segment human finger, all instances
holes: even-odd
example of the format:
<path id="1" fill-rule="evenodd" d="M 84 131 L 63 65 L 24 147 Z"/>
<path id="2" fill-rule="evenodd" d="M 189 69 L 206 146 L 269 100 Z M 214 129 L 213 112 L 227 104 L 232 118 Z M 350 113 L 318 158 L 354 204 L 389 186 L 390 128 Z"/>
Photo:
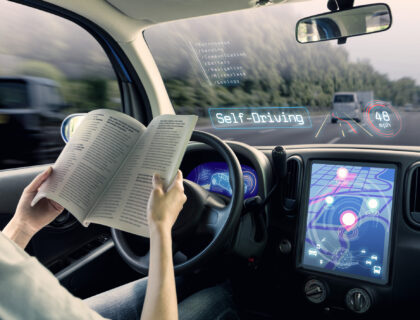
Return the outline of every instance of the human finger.
<path id="1" fill-rule="evenodd" d="M 49 199 L 50 203 L 54 208 L 57 211 L 63 211 L 64 209 L 65 208 L 58 203 L 53 200 Z"/>
<path id="2" fill-rule="evenodd" d="M 168 189 L 168 191 L 172 191 L 170 190 L 177 188 L 182 191 L 184 191 L 183 182 L 183 176 L 181 171 L 179 169 L 177 173 L 177 174 L 174 180 L 171 185 Z"/>
<path id="3" fill-rule="evenodd" d="M 49 167 L 49 168 L 40 174 L 35 177 L 32 181 L 25 189 L 28 192 L 36 192 L 40 186 L 44 183 L 51 174 L 53 170 L 52 167 Z"/>
<path id="4" fill-rule="evenodd" d="M 152 181 L 153 189 L 158 189 L 163 190 L 163 184 L 162 179 L 161 179 L 159 174 L 157 173 L 156 172 L 153 176 Z"/>

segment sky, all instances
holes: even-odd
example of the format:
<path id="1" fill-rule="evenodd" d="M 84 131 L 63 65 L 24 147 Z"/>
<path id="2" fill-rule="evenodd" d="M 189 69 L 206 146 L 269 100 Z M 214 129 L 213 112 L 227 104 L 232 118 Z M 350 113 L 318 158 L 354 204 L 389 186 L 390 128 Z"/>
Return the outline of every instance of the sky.
<path id="1" fill-rule="evenodd" d="M 420 9 L 420 0 L 388 0 L 380 2 L 385 2 L 390 6 L 393 18 L 393 24 L 391 28 L 385 32 L 357 37 L 348 39 L 345 48 L 349 53 L 352 61 L 356 61 L 359 59 L 368 59 L 377 70 L 388 75 L 393 80 L 408 76 L 414 79 L 420 84 L 420 34 L 418 33 L 420 21 L 419 15 Z M 314 0 L 292 4 L 298 16 L 303 18 L 312 15 L 327 12 L 327 0 Z M 378 2 L 375 1 L 355 0 L 355 6 Z"/>

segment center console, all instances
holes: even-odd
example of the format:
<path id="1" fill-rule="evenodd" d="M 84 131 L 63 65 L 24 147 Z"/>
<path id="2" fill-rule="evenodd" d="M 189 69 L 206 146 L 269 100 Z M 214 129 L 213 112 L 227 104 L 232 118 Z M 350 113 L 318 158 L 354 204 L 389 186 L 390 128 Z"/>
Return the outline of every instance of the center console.
<path id="1" fill-rule="evenodd" d="M 394 165 L 314 161 L 310 165 L 310 178 L 307 185 L 309 189 L 306 195 L 304 210 L 305 214 L 301 225 L 302 229 L 300 233 L 301 238 L 298 257 L 298 267 L 383 284 L 388 282 L 390 236 L 392 229 L 396 169 Z"/>
<path id="2" fill-rule="evenodd" d="M 358 314 L 364 319 L 401 310 L 416 309 L 420 293 L 420 149 L 408 150 L 393 146 L 335 146 L 316 145 L 312 146 L 290 146 L 286 148 L 288 173 L 281 190 L 272 199 L 270 211 L 271 252 L 276 252 L 265 265 L 273 270 L 264 270 L 265 287 L 276 290 L 276 301 L 282 301 L 285 307 L 304 317 L 313 314 L 323 315 L 328 314 L 333 318 L 346 315 L 351 318 Z M 263 152 L 270 158 L 273 149 L 267 147 Z"/>
<path id="3" fill-rule="evenodd" d="M 297 269 L 312 271 L 316 274 L 323 274 L 385 285 L 389 282 L 390 245 L 394 211 L 395 185 L 397 166 L 390 164 L 334 161 L 313 161 L 308 162 L 309 171 L 306 178 L 301 219 L 299 226 L 296 260 Z M 371 300 L 369 293 L 365 290 L 354 288 L 347 293 L 346 304 L 352 310 L 360 313 L 365 312 L 370 308 Z M 326 298 L 327 287 L 323 282 L 314 278 L 307 281 L 304 289 L 307 297 L 312 303 L 322 303 Z"/>

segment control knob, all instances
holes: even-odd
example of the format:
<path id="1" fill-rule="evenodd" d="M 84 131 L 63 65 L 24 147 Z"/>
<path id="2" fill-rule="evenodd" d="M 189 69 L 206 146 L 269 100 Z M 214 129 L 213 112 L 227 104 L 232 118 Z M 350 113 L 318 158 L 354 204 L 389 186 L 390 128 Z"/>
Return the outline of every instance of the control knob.
<path id="1" fill-rule="evenodd" d="M 318 304 L 323 302 L 326 299 L 327 291 L 326 287 L 321 281 L 314 279 L 308 281 L 305 285 L 304 290 L 306 297 L 310 302 Z"/>
<path id="2" fill-rule="evenodd" d="M 356 313 L 364 313 L 368 311 L 371 305 L 371 299 L 369 295 L 365 290 L 358 288 L 354 288 L 349 291 L 346 296 L 346 304 L 349 309 Z"/>

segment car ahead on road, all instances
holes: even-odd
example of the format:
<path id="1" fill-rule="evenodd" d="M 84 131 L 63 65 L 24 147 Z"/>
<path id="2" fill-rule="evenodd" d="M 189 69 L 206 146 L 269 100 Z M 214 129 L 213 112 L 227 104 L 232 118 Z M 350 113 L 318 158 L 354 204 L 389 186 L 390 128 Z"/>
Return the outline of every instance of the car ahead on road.
<path id="1" fill-rule="evenodd" d="M 340 119 L 352 119 L 358 122 L 362 121 L 362 114 L 361 105 L 358 99 L 358 96 L 356 92 L 336 92 L 333 97 L 333 106 L 332 117 L 331 122 L 335 123 Z"/>
<path id="2" fill-rule="evenodd" d="M 89 31 L 104 49 L 115 70 L 121 92 L 123 111 L 147 125 L 156 115 L 177 113 L 200 114 L 199 124 L 180 166 L 184 176 L 197 171 L 207 181 L 216 174 L 222 184 L 230 184 L 230 195 L 209 191 L 210 183 L 203 186 L 184 180 L 188 199 L 174 229 L 174 269 L 177 275 L 205 286 L 228 280 L 242 319 L 372 319 L 400 317 L 407 311 L 417 312 L 420 286 L 420 153 L 418 138 L 419 112 L 400 113 L 387 100 L 401 106 L 410 103 L 418 106 L 420 40 L 412 25 L 418 21 L 419 4 L 415 1 L 385 0 L 385 4 L 373 4 L 366 0 L 211 1 L 123 0 L 94 1 L 78 0 L 16 0 L 15 2 L 52 13 L 74 22 Z M 86 229 L 67 213 L 39 233 L 27 249 L 50 269 L 68 290 L 79 297 L 84 298 L 147 275 L 149 240 L 93 224 Z M 11 218 L 24 186 L 48 165 L 9 169 L 0 172 L 0 224 L 5 225 Z M 366 106 L 363 124 L 349 119 L 360 115 L 356 109 L 357 91 L 374 92 L 376 100 Z M 255 170 L 256 195 L 244 200 L 242 164 Z M 352 105 L 355 114 L 342 118 L 331 111 L 331 98 L 336 93 L 337 103 Z M 223 162 L 229 170 L 219 171 L 216 162 Z M 218 124 L 217 113 L 224 122 Z"/>
<path id="3" fill-rule="evenodd" d="M 0 77 L 0 134 L 2 138 L 0 141 L 0 167 L 15 166 L 19 164 L 45 163 L 57 157 L 63 146 L 59 130 L 61 123 L 64 118 L 62 110 L 66 105 L 60 93 L 58 84 L 53 80 L 37 77 L 18 76 L 14 77 Z"/>

